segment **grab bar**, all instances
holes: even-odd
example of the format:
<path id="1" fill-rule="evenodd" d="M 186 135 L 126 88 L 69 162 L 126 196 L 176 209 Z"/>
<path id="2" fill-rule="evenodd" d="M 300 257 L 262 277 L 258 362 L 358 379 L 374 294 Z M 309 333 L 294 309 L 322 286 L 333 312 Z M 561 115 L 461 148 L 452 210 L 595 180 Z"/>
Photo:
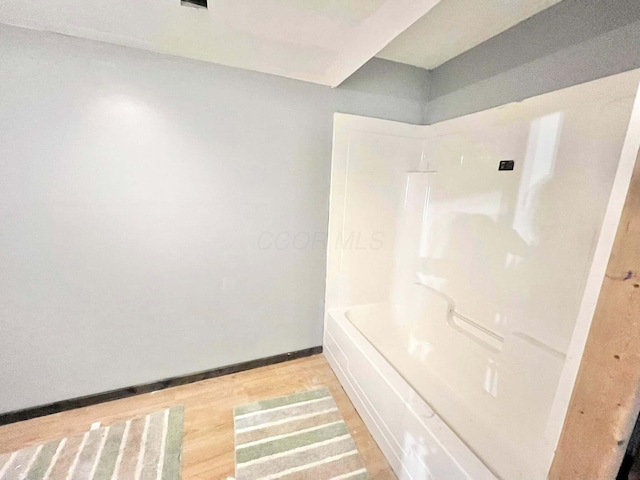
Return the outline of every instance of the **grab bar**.
<path id="1" fill-rule="evenodd" d="M 452 298 L 436 289 L 425 284 L 417 280 L 414 284 L 422 286 L 436 295 L 444 299 L 448 304 L 448 314 L 453 317 L 462 321 L 501 343 L 504 343 L 504 337 L 486 327 L 463 315 L 456 311 L 454 307 L 455 303 Z M 455 327 L 459 329 L 461 327 Z M 478 341 L 482 341 L 479 338 Z"/>
<path id="2" fill-rule="evenodd" d="M 503 337 L 489 329 L 480 324 L 457 312 L 453 308 L 449 308 L 449 313 L 453 316 L 476 328 L 484 333 L 489 336 L 501 342 L 504 342 L 504 337 Z"/>

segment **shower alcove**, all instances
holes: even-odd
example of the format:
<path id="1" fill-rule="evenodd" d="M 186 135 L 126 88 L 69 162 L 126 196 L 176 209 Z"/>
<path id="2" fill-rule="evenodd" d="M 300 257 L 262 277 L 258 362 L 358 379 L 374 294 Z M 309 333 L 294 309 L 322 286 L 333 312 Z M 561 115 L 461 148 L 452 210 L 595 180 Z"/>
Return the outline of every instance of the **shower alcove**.
<path id="1" fill-rule="evenodd" d="M 399 478 L 447 480 L 468 479 L 540 480 L 547 478 L 568 405 L 640 141 L 637 125 L 640 109 L 636 97 L 640 72 L 632 71 L 429 126 L 419 126 L 341 114 L 335 114 L 328 247 L 324 350 L 329 362 Z"/>

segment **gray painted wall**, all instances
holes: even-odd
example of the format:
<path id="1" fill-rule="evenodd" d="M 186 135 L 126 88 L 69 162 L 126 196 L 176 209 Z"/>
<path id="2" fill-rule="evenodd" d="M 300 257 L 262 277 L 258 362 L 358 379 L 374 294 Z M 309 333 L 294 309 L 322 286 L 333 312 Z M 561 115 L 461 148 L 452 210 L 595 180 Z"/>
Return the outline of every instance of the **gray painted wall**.
<path id="1" fill-rule="evenodd" d="M 337 89 L 116 46 L 0 25 L 0 329 L 0 413 L 313 346 L 321 344 L 332 120 L 334 111 L 419 123 L 431 123 L 640 67 L 640 3 L 636 0 L 566 0 L 430 72 L 381 60 L 372 60 Z"/>
<path id="2" fill-rule="evenodd" d="M 226 365 L 321 344 L 333 111 L 423 123 L 426 71 L 374 59 L 338 89 L 58 35 L 0 25 L 0 311 L 0 413 Z"/>
<path id="3" fill-rule="evenodd" d="M 640 0 L 565 0 L 431 71 L 429 79 L 429 100 L 426 106 L 426 122 L 430 124 L 443 120 L 478 111 L 640 67 Z"/>

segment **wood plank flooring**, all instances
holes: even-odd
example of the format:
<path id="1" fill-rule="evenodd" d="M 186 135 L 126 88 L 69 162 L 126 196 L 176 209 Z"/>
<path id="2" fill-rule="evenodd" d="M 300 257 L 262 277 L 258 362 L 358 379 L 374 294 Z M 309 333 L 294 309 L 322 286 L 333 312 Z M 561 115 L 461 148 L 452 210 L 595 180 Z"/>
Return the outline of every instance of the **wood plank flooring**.
<path id="1" fill-rule="evenodd" d="M 286 395 L 320 386 L 327 386 L 334 397 L 373 479 L 387 480 L 396 478 L 389 465 L 340 385 L 323 355 L 310 357 L 181 386 L 12 424 L 0 427 L 0 452 L 6 452 L 57 438 L 84 433 L 95 421 L 107 425 L 152 412 L 167 407 L 180 404 L 185 407 L 183 466 L 183 479 L 208 480 L 224 479 L 234 476 L 234 443 L 232 410 L 234 406 L 267 398 Z"/>

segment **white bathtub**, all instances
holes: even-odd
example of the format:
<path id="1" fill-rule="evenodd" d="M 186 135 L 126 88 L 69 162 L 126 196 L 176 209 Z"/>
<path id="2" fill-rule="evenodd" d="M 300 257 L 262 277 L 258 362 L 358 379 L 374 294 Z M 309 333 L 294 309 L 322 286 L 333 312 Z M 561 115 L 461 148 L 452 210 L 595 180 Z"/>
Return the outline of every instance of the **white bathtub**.
<path id="1" fill-rule="evenodd" d="M 564 357 L 540 345 L 523 335 L 510 335 L 501 346 L 484 340 L 483 335 L 446 320 L 444 314 L 429 318 L 422 315 L 406 316 L 397 305 L 377 304 L 329 310 L 326 318 L 324 346 L 325 354 L 348 394 L 400 479 L 427 479 L 442 480 L 498 478 L 487 465 L 497 466 L 505 479 L 525 478 L 515 471 L 516 465 L 529 464 L 530 479 L 548 466 L 540 459 L 546 452 L 542 441 L 546 415 L 548 415 Z M 529 458 L 520 458 L 523 444 L 528 447 Z M 513 475 L 509 474 L 510 464 L 514 465 Z"/>
<path id="2" fill-rule="evenodd" d="M 400 479 L 428 479 L 441 480 L 476 479 L 497 479 L 492 473 L 437 415 L 431 410 L 420 396 L 373 346 L 346 316 L 347 309 L 335 309 L 328 312 L 325 325 L 324 340 L 324 353 L 360 415 Z M 377 321 L 383 320 L 379 314 Z"/>

